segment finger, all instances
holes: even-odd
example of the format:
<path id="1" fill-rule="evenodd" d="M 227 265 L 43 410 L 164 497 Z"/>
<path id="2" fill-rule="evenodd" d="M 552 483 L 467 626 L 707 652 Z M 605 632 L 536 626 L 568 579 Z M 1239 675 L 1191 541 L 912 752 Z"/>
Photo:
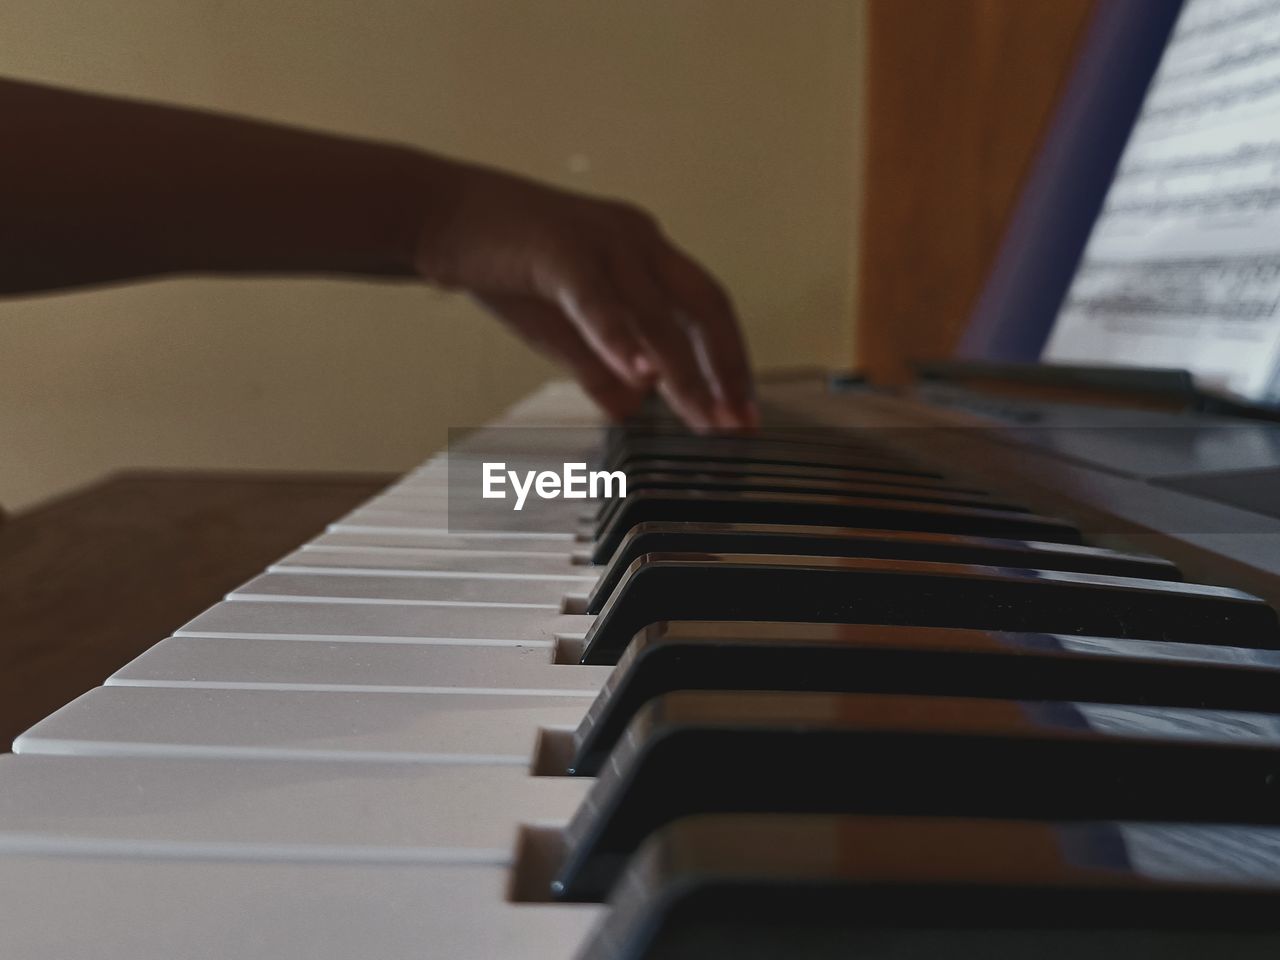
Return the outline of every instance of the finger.
<path id="1" fill-rule="evenodd" d="M 532 346 L 568 368 L 587 394 L 614 420 L 620 421 L 635 414 L 644 401 L 649 388 L 639 388 L 621 379 L 586 341 L 573 324 L 555 307 L 534 298 L 510 297 L 482 297 L 481 302 L 499 316 Z"/>
<path id="2" fill-rule="evenodd" d="M 703 353 L 723 408 L 720 416 L 733 420 L 732 426 L 756 427 L 759 419 L 754 399 L 754 387 L 746 346 L 731 300 L 717 281 L 690 256 L 663 240 L 657 253 L 655 271 L 674 302 L 692 320 L 696 336 L 701 339 Z"/>
<path id="3" fill-rule="evenodd" d="M 687 329 L 680 323 L 675 308 L 641 259 L 620 254 L 615 256 L 612 270 L 615 284 L 637 317 L 636 333 L 646 348 L 663 387 L 663 395 L 676 413 L 694 430 L 705 431 L 717 425 L 716 402 L 712 387 L 699 362 L 695 347 Z"/>
<path id="4" fill-rule="evenodd" d="M 651 381 L 649 373 L 644 364 L 644 347 L 636 335 L 631 313 L 603 269 L 580 259 L 573 267 L 564 271 L 553 298 L 560 312 L 571 321 L 588 344 L 621 379 L 637 387 L 647 386 Z"/>

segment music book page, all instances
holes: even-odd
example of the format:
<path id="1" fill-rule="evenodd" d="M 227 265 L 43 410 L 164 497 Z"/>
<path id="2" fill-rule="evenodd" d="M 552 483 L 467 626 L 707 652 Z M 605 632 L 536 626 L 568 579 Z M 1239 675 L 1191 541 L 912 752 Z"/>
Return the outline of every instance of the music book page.
<path id="1" fill-rule="evenodd" d="M 1259 402 L 1280 402 L 1280 0 L 1188 0 L 1161 61 L 1074 279 L 1043 354 L 1045 362 L 1102 363 L 1189 369 L 1201 385 Z"/>

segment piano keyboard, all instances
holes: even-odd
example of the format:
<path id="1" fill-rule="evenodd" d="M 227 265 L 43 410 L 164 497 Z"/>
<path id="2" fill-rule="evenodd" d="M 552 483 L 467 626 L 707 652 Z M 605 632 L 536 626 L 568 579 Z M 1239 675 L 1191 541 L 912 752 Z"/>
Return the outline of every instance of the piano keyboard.
<path id="1" fill-rule="evenodd" d="M 576 389 L 554 384 L 515 408 L 496 425 L 591 428 L 599 447 L 583 452 L 576 439 L 543 455 L 604 461 L 629 473 L 629 497 L 585 510 L 582 501 L 543 502 L 478 529 L 449 497 L 447 459 L 439 455 L 22 736 L 0 761 L 0 956 L 18 958 L 240 957 L 495 960 L 639 960 L 654 957 L 1019 956 L 1052 945 L 1051 956 L 1275 956 L 1280 928 L 1280 622 L 1268 603 L 1221 585 L 1189 583 L 1169 561 L 1088 545 L 1079 529 L 873 443 L 794 428 L 746 438 L 688 439 L 656 422 L 607 434 Z"/>

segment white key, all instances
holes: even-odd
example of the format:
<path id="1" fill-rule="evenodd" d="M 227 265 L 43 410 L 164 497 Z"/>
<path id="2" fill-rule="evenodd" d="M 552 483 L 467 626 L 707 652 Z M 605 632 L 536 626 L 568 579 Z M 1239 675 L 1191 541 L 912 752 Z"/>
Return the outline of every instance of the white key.
<path id="1" fill-rule="evenodd" d="M 398 504 L 401 508 L 410 510 L 423 506 L 449 505 L 450 489 L 448 484 L 433 480 L 427 484 L 421 484 L 414 486 L 399 484 L 395 487 L 385 489 L 364 504 L 366 506 L 377 506 L 383 509 L 396 509 Z"/>
<path id="2" fill-rule="evenodd" d="M 450 492 L 450 486 L 447 479 L 406 477 L 399 482 L 386 488 L 377 495 L 377 502 L 387 502 L 397 500 L 412 501 L 410 507 L 421 501 L 430 499 L 447 500 Z"/>
<path id="3" fill-rule="evenodd" d="M 379 496 L 427 496 L 432 495 L 447 496 L 451 485 L 446 470 L 427 473 L 418 472 L 407 474 L 397 482 L 385 488 L 380 492 Z"/>
<path id="4" fill-rule="evenodd" d="M 391 603 L 380 604 L 346 603 L 329 600 L 302 601 L 241 601 L 220 602 L 182 627 L 174 634 L 224 637 L 344 640 L 355 642 L 416 642 L 449 639 L 502 643 L 517 645 L 531 641 L 552 642 L 557 635 L 583 635 L 594 618 L 587 616 L 559 615 L 552 611 L 471 606 L 422 606 Z"/>
<path id="5" fill-rule="evenodd" d="M 506 901 L 507 869 L 492 866 L 158 861 L 132 858 L 10 856 L 0 857 L 0 956 L 17 960 L 138 960 L 143 957 L 182 960 L 350 960 L 363 957 L 372 960 L 571 960 L 605 908 L 591 904 L 513 904 Z"/>
<path id="6" fill-rule="evenodd" d="M 443 474 L 447 472 L 448 462 L 448 451 L 442 449 L 435 453 L 425 461 L 407 473 L 406 476 L 421 475 L 429 475 L 434 473 Z"/>
<path id="7" fill-rule="evenodd" d="M 430 763 L 490 763 L 529 768 L 541 729 L 572 729 L 580 722 L 589 703 L 585 698 L 446 694 L 318 692 L 295 690 L 211 690 L 112 686 L 93 689 L 35 725 L 14 741 L 14 753 L 68 756 L 166 756 Z"/>
<path id="8" fill-rule="evenodd" d="M 287 571 L 293 568 L 313 569 L 322 568 L 344 569 L 414 571 L 426 574 L 441 572 L 450 573 L 500 574 L 511 576 L 552 577 L 565 578 L 589 585 L 598 579 L 599 571 L 597 567 L 573 563 L 568 556 L 529 551 L 423 549 L 402 547 L 322 546 L 307 544 L 270 566 L 268 571 Z"/>
<path id="9" fill-rule="evenodd" d="M 363 506 L 369 508 L 391 510 L 403 510 L 411 512 L 424 509 L 448 509 L 451 496 L 447 487 L 432 486 L 402 488 L 392 491 L 388 491 L 366 502 Z"/>
<path id="10" fill-rule="evenodd" d="M 479 462 L 465 464 L 457 474 L 448 478 L 407 477 L 393 487 L 384 488 L 365 504 L 380 509 L 403 509 L 407 511 L 453 506 L 500 516 L 505 514 L 541 511 L 549 514 L 581 512 L 586 506 L 595 509 L 600 501 L 589 496 L 562 497 L 557 487 L 554 496 L 542 497 L 530 477 L 548 470 L 558 476 L 563 476 L 564 466 L 546 458 L 539 458 L 535 461 L 507 463 L 507 468 L 491 480 L 497 492 L 506 495 L 495 498 L 484 497 L 487 480 Z M 582 477 L 579 490 L 590 495 L 589 482 L 586 478 L 589 467 L 578 467 L 576 475 Z M 520 511 L 515 510 L 517 482 L 526 491 Z"/>
<path id="11" fill-rule="evenodd" d="M 588 461 L 600 451 L 604 436 L 602 431 L 557 424 L 512 429 L 512 425 L 495 421 L 450 444 L 447 453 L 450 469 L 472 469 L 478 472 L 481 463 L 502 461 L 511 469 L 525 469 L 536 466 L 546 467 L 553 460 Z"/>
<path id="12" fill-rule="evenodd" d="M 566 823 L 592 784 L 590 778 L 532 777 L 524 769 L 498 765 L 421 764 L 17 756 L 0 756 L 0 853 L 130 854 L 169 858 L 509 864 L 520 823 Z"/>
<path id="13" fill-rule="evenodd" d="M 513 510 L 500 512 L 496 509 L 473 514 L 439 508 L 429 511 L 386 510 L 370 507 L 358 509 L 329 528 L 338 531 L 350 528 L 396 529 L 409 531 L 454 530 L 459 532 L 504 534 L 520 532 L 540 535 L 574 534 L 578 510 L 551 515 L 544 511 L 526 510 L 517 512 Z"/>
<path id="14" fill-rule="evenodd" d="M 362 528 L 356 525 L 336 524 L 310 542 L 315 547 L 363 547 L 474 551 L 512 551 L 523 555 L 534 553 L 565 557 L 589 549 L 589 545 L 576 540 L 575 535 L 567 532 L 541 536 L 496 533 L 482 534 L 462 531 L 451 533 L 446 529 L 427 531 L 399 531 L 382 528 Z"/>
<path id="15" fill-rule="evenodd" d="M 393 488 L 388 488 L 366 502 L 365 506 L 375 506 L 380 509 L 401 509 L 412 510 L 440 505 L 447 506 L 451 497 L 451 487 L 447 484 L 443 484 L 438 481 L 410 486 L 401 484 Z"/>
<path id="16" fill-rule="evenodd" d="M 383 573 L 318 569 L 313 572 L 284 571 L 267 573 L 254 578 L 228 595 L 228 600 L 289 600 L 293 598 L 324 598 L 375 602 L 396 601 L 418 604 L 479 604 L 558 612 L 567 593 L 581 592 L 581 581 L 552 577 L 532 579 L 513 577 L 487 578 L 463 574 L 395 576 Z"/>
<path id="17" fill-rule="evenodd" d="M 405 529 L 451 529 L 447 506 L 443 504 L 433 510 L 425 511 L 383 510 L 375 506 L 363 506 L 345 516 L 331 525 L 331 529 L 340 529 L 347 525 Z"/>
<path id="18" fill-rule="evenodd" d="M 429 496 L 408 498 L 401 496 L 381 496 L 373 498 L 360 506 L 355 513 L 372 510 L 377 511 L 401 511 L 407 514 L 419 514 L 443 518 L 448 524 L 450 501 L 446 492 Z"/>
<path id="19" fill-rule="evenodd" d="M 453 644 L 388 644 L 188 637 L 167 638 L 116 672 L 106 682 L 108 686 L 130 685 L 284 689 L 343 690 L 354 692 L 459 692 L 594 697 L 612 672 L 613 667 L 553 664 L 550 645 L 508 646 L 469 646 Z"/>
<path id="20" fill-rule="evenodd" d="M 448 464 L 447 460 L 430 461 L 427 465 L 406 473 L 400 479 L 384 488 L 382 493 L 392 493 L 400 490 L 411 489 L 447 489 L 449 483 Z"/>

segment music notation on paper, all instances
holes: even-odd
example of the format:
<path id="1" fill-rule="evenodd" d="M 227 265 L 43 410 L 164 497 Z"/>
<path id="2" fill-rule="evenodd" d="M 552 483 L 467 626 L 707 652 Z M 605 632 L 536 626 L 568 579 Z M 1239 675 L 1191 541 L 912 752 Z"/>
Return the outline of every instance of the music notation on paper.
<path id="1" fill-rule="evenodd" d="M 1205 384 L 1257 401 L 1280 401 L 1280 157 L 1280 11 L 1280 0 L 1190 0 L 1183 12 L 1150 90 L 1043 356 L 1047 361 L 1185 367 Z"/>

